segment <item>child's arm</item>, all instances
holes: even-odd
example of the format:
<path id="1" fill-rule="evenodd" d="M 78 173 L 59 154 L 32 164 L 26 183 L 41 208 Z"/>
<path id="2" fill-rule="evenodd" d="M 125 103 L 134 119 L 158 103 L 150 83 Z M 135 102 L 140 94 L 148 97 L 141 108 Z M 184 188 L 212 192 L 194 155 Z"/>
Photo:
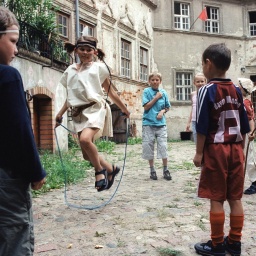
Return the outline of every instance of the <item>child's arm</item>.
<path id="1" fill-rule="evenodd" d="M 158 113 L 157 118 L 159 120 L 161 120 L 164 114 L 169 111 L 169 108 L 164 108 L 166 109 L 163 109 Z"/>
<path id="2" fill-rule="evenodd" d="M 110 83 L 108 79 L 106 79 L 103 83 L 102 85 L 106 92 L 108 92 L 109 97 L 113 100 L 113 101 L 121 110 L 129 119 L 130 113 L 125 105 L 120 98 L 116 92 L 110 84 Z M 109 87 L 110 85 L 110 89 Z"/>
<path id="3" fill-rule="evenodd" d="M 249 132 L 248 137 L 249 141 L 255 140 L 254 139 L 255 135 L 254 134 L 255 124 L 253 119 L 249 120 L 250 134 Z"/>
<path id="4" fill-rule="evenodd" d="M 206 136 L 200 133 L 197 133 L 197 138 L 196 153 L 194 157 L 194 161 L 193 159 L 194 164 L 196 167 L 200 167 L 202 165 L 203 155 L 203 151 L 206 138 Z"/>
<path id="5" fill-rule="evenodd" d="M 192 118 L 192 107 L 191 110 L 190 114 L 186 128 L 186 131 L 190 131 L 190 126 Z"/>
<path id="6" fill-rule="evenodd" d="M 162 98 L 162 93 L 161 92 L 157 92 L 154 98 L 150 101 L 144 105 L 144 110 L 149 110 L 156 102 L 157 100 L 158 102 L 158 99 Z"/>
<path id="7" fill-rule="evenodd" d="M 190 126 L 192 118 L 193 104 L 193 100 L 192 99 L 194 94 L 198 92 L 192 92 L 191 95 L 191 101 L 192 105 L 190 114 L 187 125 L 186 130 L 186 131 L 190 131 Z"/>

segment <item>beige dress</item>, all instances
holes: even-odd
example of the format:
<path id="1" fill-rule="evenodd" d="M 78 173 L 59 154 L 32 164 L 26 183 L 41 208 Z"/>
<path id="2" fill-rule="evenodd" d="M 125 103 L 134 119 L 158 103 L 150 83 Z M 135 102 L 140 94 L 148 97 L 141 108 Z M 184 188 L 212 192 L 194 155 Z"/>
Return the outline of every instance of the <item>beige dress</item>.
<path id="1" fill-rule="evenodd" d="M 90 107 L 83 110 L 77 117 L 73 117 L 74 128 L 76 132 L 80 132 L 86 128 L 99 128 L 99 132 L 95 135 L 94 140 L 102 136 L 106 136 L 113 137 L 112 117 L 110 107 L 108 103 L 105 102 L 102 84 L 109 75 L 108 70 L 104 63 L 93 62 L 95 63 L 79 72 L 77 69 L 77 64 L 73 64 L 68 67 L 63 74 L 59 82 L 67 89 L 67 101 L 68 107 L 77 107 L 82 106 L 88 104 L 92 102 L 97 102 Z"/>

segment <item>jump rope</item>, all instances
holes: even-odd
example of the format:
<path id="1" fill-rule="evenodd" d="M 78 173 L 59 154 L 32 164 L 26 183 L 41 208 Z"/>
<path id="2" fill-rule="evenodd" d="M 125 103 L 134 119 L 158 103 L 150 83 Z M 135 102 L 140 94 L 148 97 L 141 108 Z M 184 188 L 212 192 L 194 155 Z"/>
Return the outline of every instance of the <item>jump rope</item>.
<path id="1" fill-rule="evenodd" d="M 110 198 L 100 204 L 91 206 L 82 205 L 78 205 L 70 203 L 69 204 L 67 193 L 67 187 L 68 183 L 67 178 L 67 171 L 64 164 L 59 144 L 59 142 L 56 130 L 57 127 L 54 128 L 54 132 L 56 140 L 58 151 L 63 172 L 64 176 L 64 194 L 65 204 L 69 207 L 80 209 L 93 210 L 101 208 L 105 206 L 110 203 L 116 194 L 121 183 L 121 182 L 124 172 L 126 160 L 129 131 L 129 121 L 127 121 L 126 130 L 126 138 L 124 154 L 123 165 L 119 181 L 116 188 Z M 110 70 L 108 66 L 105 62 L 102 57 L 102 59 L 101 59 L 106 66 L 108 70 L 109 74 L 109 78 L 110 84 L 107 92 L 107 96 L 105 100 L 105 109 L 106 107 L 107 101 L 110 88 L 112 84 L 112 78 Z M 59 121 L 58 124 L 70 133 L 76 135 L 77 133 L 69 129 L 63 125 Z M 120 114 L 123 116 L 126 114 L 122 113 Z M 129 120 L 128 117 L 127 120 Z"/>

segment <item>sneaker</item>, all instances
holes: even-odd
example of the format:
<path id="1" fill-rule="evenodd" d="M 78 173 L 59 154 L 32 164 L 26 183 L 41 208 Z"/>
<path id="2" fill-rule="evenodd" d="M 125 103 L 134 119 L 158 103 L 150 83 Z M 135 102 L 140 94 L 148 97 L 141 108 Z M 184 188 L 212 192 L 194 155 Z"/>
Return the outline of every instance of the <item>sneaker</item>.
<path id="1" fill-rule="evenodd" d="M 228 241 L 228 235 L 226 238 L 225 236 L 224 243 L 227 253 L 228 251 L 231 255 L 232 256 L 240 256 L 241 254 L 241 242 L 235 242 L 231 244 Z"/>
<path id="2" fill-rule="evenodd" d="M 251 184 L 251 186 L 243 192 L 245 193 L 243 194 L 252 195 L 250 194 L 255 194 L 256 192 L 256 185 Z"/>
<path id="3" fill-rule="evenodd" d="M 213 240 L 209 240 L 207 243 L 196 243 L 194 247 L 197 253 L 204 256 L 224 256 L 226 255 L 224 243 L 221 243 L 216 246 L 213 246 L 212 241 Z"/>
<path id="4" fill-rule="evenodd" d="M 154 180 L 157 180 L 157 177 L 156 172 L 151 172 L 150 178 Z"/>
<path id="5" fill-rule="evenodd" d="M 165 170 L 163 174 L 164 179 L 168 180 L 172 180 L 172 178 L 170 174 L 169 170 Z"/>

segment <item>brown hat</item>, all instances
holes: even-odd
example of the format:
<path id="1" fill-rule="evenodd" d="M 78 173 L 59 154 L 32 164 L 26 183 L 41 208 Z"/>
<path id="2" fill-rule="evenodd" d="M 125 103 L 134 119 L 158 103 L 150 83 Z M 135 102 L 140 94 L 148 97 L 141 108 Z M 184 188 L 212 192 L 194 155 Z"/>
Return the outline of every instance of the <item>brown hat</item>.
<path id="1" fill-rule="evenodd" d="M 255 89 L 256 91 L 256 85 L 255 87 L 253 83 L 250 79 L 246 78 L 238 78 L 238 81 L 240 85 L 244 90 L 247 94 L 251 94 Z"/>
<path id="2" fill-rule="evenodd" d="M 77 42 L 76 47 L 76 48 L 79 47 L 84 46 L 88 46 L 96 50 L 97 44 L 95 41 L 85 40 Z"/>

